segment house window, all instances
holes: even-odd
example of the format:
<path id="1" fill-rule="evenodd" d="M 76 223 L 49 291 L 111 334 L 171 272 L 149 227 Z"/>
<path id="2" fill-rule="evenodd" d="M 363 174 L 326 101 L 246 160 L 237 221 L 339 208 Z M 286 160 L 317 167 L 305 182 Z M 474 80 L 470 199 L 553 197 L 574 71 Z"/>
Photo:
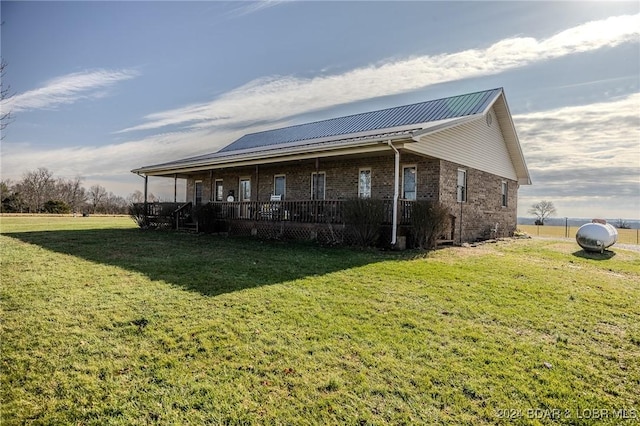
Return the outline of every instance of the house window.
<path id="1" fill-rule="evenodd" d="M 359 173 L 359 177 L 358 194 L 359 198 L 371 198 L 371 169 L 367 168 L 368 169 L 360 169 Z"/>
<path id="2" fill-rule="evenodd" d="M 219 179 L 215 181 L 215 201 L 223 201 L 224 192 L 223 191 L 223 180 Z"/>
<path id="3" fill-rule="evenodd" d="M 416 176 L 416 165 L 410 166 L 404 166 L 403 169 L 402 198 L 409 200 L 416 200 L 416 185 L 417 181 Z"/>
<path id="4" fill-rule="evenodd" d="M 505 181 L 503 181 L 501 185 L 501 193 L 502 207 L 507 207 L 508 193 L 508 183 Z"/>
<path id="5" fill-rule="evenodd" d="M 241 178 L 240 180 L 239 197 L 239 201 L 250 201 L 251 199 L 251 182 L 250 178 Z"/>
<path id="6" fill-rule="evenodd" d="M 284 175 L 278 175 L 274 176 L 274 186 L 273 195 L 277 196 L 281 196 L 283 200 L 284 199 L 286 188 L 286 176 Z"/>
<path id="7" fill-rule="evenodd" d="M 200 180 L 196 181 L 195 182 L 195 195 L 194 199 L 195 201 L 195 205 L 200 205 L 202 204 L 203 186 L 203 182 Z"/>
<path id="8" fill-rule="evenodd" d="M 311 176 L 311 199 L 316 200 L 325 200 L 325 194 L 326 172 L 313 172 Z"/>
<path id="9" fill-rule="evenodd" d="M 466 170 L 458 169 L 457 176 L 457 202 L 467 202 L 467 174 Z"/>

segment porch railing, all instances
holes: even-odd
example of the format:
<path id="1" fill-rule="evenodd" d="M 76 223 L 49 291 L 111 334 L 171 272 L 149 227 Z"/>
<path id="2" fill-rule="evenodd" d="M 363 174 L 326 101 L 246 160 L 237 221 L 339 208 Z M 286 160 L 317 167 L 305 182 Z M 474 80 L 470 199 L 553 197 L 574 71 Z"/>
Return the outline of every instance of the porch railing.
<path id="1" fill-rule="evenodd" d="M 286 221 L 305 223 L 325 223 L 340 224 L 344 223 L 343 210 L 345 200 L 286 200 L 280 201 L 212 202 L 207 205 L 213 210 L 215 219 L 222 220 Z M 146 203 L 146 213 L 148 217 L 153 218 L 166 217 L 179 227 L 191 218 L 193 210 L 199 208 L 188 201 L 188 203 Z M 413 201 L 408 200 L 398 200 L 398 224 L 410 224 Z M 393 215 L 393 201 L 389 199 L 383 200 L 384 216 L 383 223 L 391 224 Z"/>
<path id="2" fill-rule="evenodd" d="M 337 224 L 344 223 L 343 212 L 344 200 L 311 200 L 287 201 L 249 202 L 215 202 L 210 204 L 215 208 L 217 219 L 275 221 L 290 221 L 302 223 L 330 223 Z M 411 216 L 411 201 L 400 200 L 398 204 L 398 222 L 402 224 L 409 223 Z M 384 223 L 391 223 L 393 214 L 393 200 L 384 200 Z"/>

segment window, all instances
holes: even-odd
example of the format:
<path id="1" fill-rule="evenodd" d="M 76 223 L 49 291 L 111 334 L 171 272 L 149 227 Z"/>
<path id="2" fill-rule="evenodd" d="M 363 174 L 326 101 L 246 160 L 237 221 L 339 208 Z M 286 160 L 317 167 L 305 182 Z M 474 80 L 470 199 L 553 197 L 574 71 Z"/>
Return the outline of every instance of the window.
<path id="1" fill-rule="evenodd" d="M 242 178 L 241 177 L 240 182 L 239 201 L 250 201 L 251 199 L 251 182 L 250 178 Z"/>
<path id="2" fill-rule="evenodd" d="M 215 181 L 215 201 L 223 201 L 223 195 L 224 197 L 223 188 L 223 181 L 220 179 L 216 180 Z"/>
<path id="3" fill-rule="evenodd" d="M 311 199 L 316 200 L 325 200 L 325 192 L 326 172 L 313 172 L 311 176 Z"/>
<path id="4" fill-rule="evenodd" d="M 466 170 L 458 169 L 457 176 L 457 202 L 467 202 L 467 174 Z"/>
<path id="5" fill-rule="evenodd" d="M 200 205 L 202 204 L 203 186 L 203 182 L 200 180 L 196 181 L 195 182 L 195 205 Z"/>
<path id="6" fill-rule="evenodd" d="M 416 166 L 412 165 L 403 167 L 403 180 L 402 187 L 403 189 L 402 194 L 402 198 L 409 200 L 416 200 L 416 185 L 417 181 L 416 176 Z"/>
<path id="7" fill-rule="evenodd" d="M 273 195 L 277 196 L 281 196 L 284 199 L 286 188 L 286 176 L 284 175 L 278 175 L 274 176 L 274 186 Z"/>
<path id="8" fill-rule="evenodd" d="M 503 181 L 501 185 L 501 191 L 502 207 L 507 207 L 508 193 L 508 183 L 505 181 Z"/>
<path id="9" fill-rule="evenodd" d="M 371 198 L 371 169 L 367 168 L 368 169 L 360 169 L 359 174 L 358 194 L 359 198 Z"/>

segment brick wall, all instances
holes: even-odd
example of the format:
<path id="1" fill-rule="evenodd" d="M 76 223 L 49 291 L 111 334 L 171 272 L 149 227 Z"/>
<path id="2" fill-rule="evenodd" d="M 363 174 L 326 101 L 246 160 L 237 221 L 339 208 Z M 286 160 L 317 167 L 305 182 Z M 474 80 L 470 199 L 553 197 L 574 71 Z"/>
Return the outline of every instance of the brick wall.
<path id="1" fill-rule="evenodd" d="M 517 197 L 518 185 L 516 181 L 510 180 L 491 174 L 445 161 L 441 161 L 440 192 L 439 197 L 442 203 L 447 206 L 454 217 L 454 239 L 457 243 L 460 238 L 460 224 L 462 224 L 462 241 L 473 241 L 494 236 L 489 230 L 498 223 L 497 237 L 510 236 L 515 231 L 517 222 Z M 457 203 L 457 185 L 458 169 L 467 170 L 467 201 L 462 203 Z M 502 182 L 507 182 L 508 189 L 507 207 L 502 207 Z"/>
<path id="2" fill-rule="evenodd" d="M 417 172 L 417 200 L 440 201 L 448 207 L 453 218 L 453 238 L 458 243 L 460 236 L 460 224 L 462 224 L 462 241 L 469 241 L 496 236 L 489 231 L 498 223 L 498 236 L 510 236 L 516 228 L 518 182 L 442 160 L 427 158 L 412 154 L 403 154 L 401 156 L 401 175 L 403 166 L 415 164 Z M 213 199 L 212 186 L 216 179 L 223 179 L 224 200 L 231 189 L 238 200 L 239 177 L 250 177 L 252 185 L 251 200 L 268 201 L 274 189 L 274 176 L 284 174 L 286 178 L 286 200 L 309 200 L 311 193 L 311 173 L 316 170 L 315 159 L 295 162 L 234 169 L 220 169 L 193 175 L 187 182 L 187 201 L 194 201 L 195 180 L 203 180 L 203 202 Z M 360 168 L 371 168 L 372 198 L 391 199 L 393 195 L 394 173 L 394 155 L 390 154 L 371 157 L 356 157 L 345 159 L 319 159 L 318 170 L 326 173 L 326 199 L 345 199 L 357 196 L 359 172 Z M 467 202 L 457 203 L 457 173 L 459 168 L 467 170 Z M 508 189 L 507 207 L 502 207 L 502 181 L 507 181 Z"/>
<path id="3" fill-rule="evenodd" d="M 311 195 L 311 174 L 316 171 L 316 160 L 309 160 L 273 165 L 264 165 L 239 169 L 227 169 L 215 170 L 194 175 L 187 180 L 187 201 L 193 201 L 195 192 L 195 180 L 203 180 L 203 198 L 205 202 L 213 199 L 212 184 L 216 179 L 222 179 L 225 200 L 230 189 L 238 200 L 239 181 L 240 177 L 250 177 L 252 186 L 252 200 L 268 201 L 274 190 L 274 176 L 279 175 L 286 175 L 286 189 L 285 200 L 309 200 Z M 394 157 L 392 151 L 391 154 L 365 158 L 335 159 L 319 159 L 317 171 L 326 173 L 326 199 L 344 199 L 357 197 L 359 173 L 360 169 L 371 168 L 372 198 L 393 198 L 394 172 Z M 417 165 L 418 199 L 437 199 L 439 180 L 439 161 L 405 153 L 401 158 L 401 165 Z"/>

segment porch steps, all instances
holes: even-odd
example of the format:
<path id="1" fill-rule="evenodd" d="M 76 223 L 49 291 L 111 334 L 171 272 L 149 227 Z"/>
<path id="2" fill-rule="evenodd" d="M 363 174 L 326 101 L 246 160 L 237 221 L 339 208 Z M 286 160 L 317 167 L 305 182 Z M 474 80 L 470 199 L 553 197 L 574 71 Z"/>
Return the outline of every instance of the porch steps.
<path id="1" fill-rule="evenodd" d="M 180 225 L 177 229 L 178 231 L 190 233 L 198 233 L 198 227 L 197 223 L 193 222 L 189 222 L 191 223 L 184 223 Z"/>

